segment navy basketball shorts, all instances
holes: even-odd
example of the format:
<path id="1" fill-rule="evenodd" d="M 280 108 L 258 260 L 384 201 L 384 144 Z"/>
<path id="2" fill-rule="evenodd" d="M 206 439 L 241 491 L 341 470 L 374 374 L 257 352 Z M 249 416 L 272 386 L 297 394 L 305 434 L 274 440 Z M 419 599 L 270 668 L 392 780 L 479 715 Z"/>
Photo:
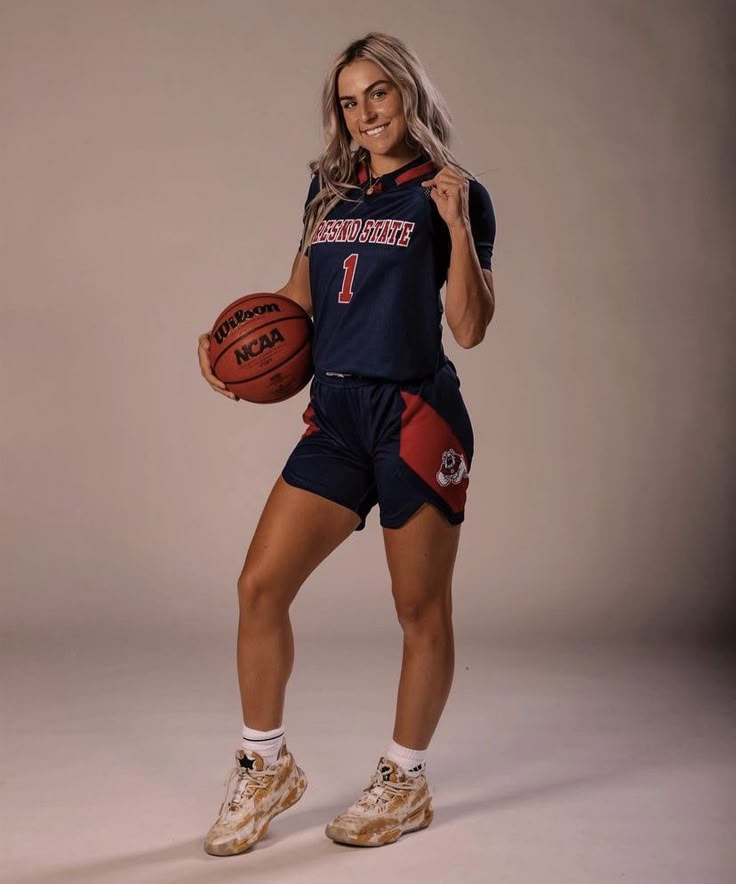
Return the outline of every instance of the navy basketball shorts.
<path id="1" fill-rule="evenodd" d="M 305 489 L 352 509 L 361 519 L 355 530 L 363 530 L 369 510 L 378 502 L 381 527 L 398 528 L 426 502 L 433 503 L 452 525 L 463 521 L 474 442 L 471 421 L 460 392 L 460 380 L 450 359 L 433 375 L 416 381 L 398 383 L 355 375 L 320 371 L 315 374 L 310 385 L 310 401 L 302 417 L 307 426 L 291 453 L 280 475 L 288 484 Z"/>

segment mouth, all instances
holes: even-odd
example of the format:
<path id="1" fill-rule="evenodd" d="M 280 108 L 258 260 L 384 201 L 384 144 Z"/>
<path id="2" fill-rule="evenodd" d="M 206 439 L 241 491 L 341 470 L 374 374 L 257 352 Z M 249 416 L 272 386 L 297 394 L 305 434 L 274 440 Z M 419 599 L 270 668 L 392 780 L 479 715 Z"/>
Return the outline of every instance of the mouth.
<path id="1" fill-rule="evenodd" d="M 377 137 L 388 127 L 389 123 L 386 123 L 379 126 L 373 127 L 366 130 L 362 130 L 362 134 L 367 135 L 370 137 Z"/>

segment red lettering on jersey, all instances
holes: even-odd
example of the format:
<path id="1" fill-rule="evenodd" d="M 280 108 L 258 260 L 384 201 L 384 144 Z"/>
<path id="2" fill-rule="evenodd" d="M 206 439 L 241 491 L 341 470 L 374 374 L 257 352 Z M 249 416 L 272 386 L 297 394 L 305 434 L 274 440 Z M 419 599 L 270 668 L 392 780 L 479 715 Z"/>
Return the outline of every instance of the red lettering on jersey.
<path id="1" fill-rule="evenodd" d="M 315 235 L 312 240 L 312 243 L 320 243 L 325 241 L 324 235 L 326 227 L 326 223 L 323 219 L 320 223 L 317 228 Z"/>
<path id="2" fill-rule="evenodd" d="M 343 263 L 343 267 L 345 271 L 343 282 L 338 298 L 338 303 L 349 303 L 353 296 L 352 283 L 354 278 L 359 256 L 356 252 L 347 257 Z"/>
<path id="3" fill-rule="evenodd" d="M 371 243 L 376 243 L 377 238 L 383 229 L 386 222 L 382 219 L 377 219 L 369 241 Z"/>
<path id="4" fill-rule="evenodd" d="M 359 219 L 353 219 L 348 222 L 347 229 L 347 233 L 346 237 L 348 242 L 354 242 L 358 236 L 361 228 L 361 223 Z"/>
<path id="5" fill-rule="evenodd" d="M 372 219 L 366 219 L 363 224 L 363 229 L 359 237 L 359 241 L 363 243 L 367 241 L 369 237 L 372 232 L 376 222 Z"/>
<path id="6" fill-rule="evenodd" d="M 401 229 L 403 222 L 399 220 L 392 220 L 390 227 L 390 233 L 386 240 L 389 245 L 396 245 L 396 235 Z"/>
<path id="7" fill-rule="evenodd" d="M 407 247 L 411 238 L 411 234 L 415 226 L 414 222 L 402 221 L 402 231 L 397 243 L 398 246 Z"/>
<path id="8" fill-rule="evenodd" d="M 390 232 L 392 225 L 392 219 L 387 219 L 382 222 L 382 228 L 380 233 L 376 241 L 377 243 L 384 244 L 387 242 L 387 237 Z"/>
<path id="9" fill-rule="evenodd" d="M 383 244 L 402 247 L 408 247 L 415 224 L 416 223 L 397 219 L 332 219 L 320 222 L 311 240 L 311 244 L 327 242 L 334 243 L 352 243 L 357 240 L 362 243 Z"/>

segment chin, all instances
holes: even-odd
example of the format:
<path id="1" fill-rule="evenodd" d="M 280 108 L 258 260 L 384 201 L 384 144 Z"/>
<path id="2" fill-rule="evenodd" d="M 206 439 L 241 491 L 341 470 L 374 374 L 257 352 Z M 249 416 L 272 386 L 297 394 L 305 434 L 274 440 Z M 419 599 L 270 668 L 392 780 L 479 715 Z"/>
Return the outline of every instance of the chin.
<path id="1" fill-rule="evenodd" d="M 372 145 L 370 144 L 366 145 L 366 149 L 372 154 L 381 155 L 387 155 L 393 153 L 402 146 L 402 141 L 396 141 L 392 143 L 380 145 Z"/>

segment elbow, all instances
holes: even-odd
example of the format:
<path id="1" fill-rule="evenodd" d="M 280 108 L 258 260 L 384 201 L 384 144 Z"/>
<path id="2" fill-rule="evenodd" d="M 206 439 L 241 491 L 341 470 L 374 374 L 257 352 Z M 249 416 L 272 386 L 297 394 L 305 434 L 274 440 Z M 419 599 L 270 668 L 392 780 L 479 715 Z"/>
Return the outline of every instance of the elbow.
<path id="1" fill-rule="evenodd" d="M 485 336 L 485 328 L 479 328 L 469 333 L 461 334 L 454 334 L 454 337 L 459 346 L 465 349 L 470 349 L 481 343 Z"/>
<path id="2" fill-rule="evenodd" d="M 457 343 L 464 349 L 470 349 L 478 345 L 484 340 L 488 326 L 492 319 L 495 307 L 492 303 L 482 321 L 473 327 L 462 332 L 453 330 L 453 335 Z"/>
<path id="3" fill-rule="evenodd" d="M 485 335 L 484 331 L 473 336 L 455 336 L 455 339 L 462 349 L 470 349 L 481 343 Z"/>

